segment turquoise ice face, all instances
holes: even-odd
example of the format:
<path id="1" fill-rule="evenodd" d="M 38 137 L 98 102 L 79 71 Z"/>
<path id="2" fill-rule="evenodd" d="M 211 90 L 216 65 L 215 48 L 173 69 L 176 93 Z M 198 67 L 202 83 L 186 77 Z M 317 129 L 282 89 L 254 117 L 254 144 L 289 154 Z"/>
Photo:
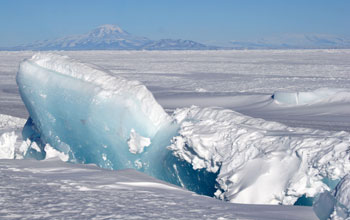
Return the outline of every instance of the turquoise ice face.
<path id="1" fill-rule="evenodd" d="M 94 74 L 106 74 L 85 66 L 80 70 L 91 71 L 77 77 L 44 67 L 30 60 L 21 63 L 17 78 L 20 93 L 30 115 L 29 119 L 23 131 L 24 137 L 29 138 L 40 146 L 43 153 L 45 144 L 49 144 L 56 149 L 69 155 L 71 162 L 86 163 L 93 163 L 101 167 L 114 170 L 132 168 L 146 173 L 157 178 L 186 188 L 201 194 L 214 196 L 216 175 L 203 170 L 194 170 L 191 164 L 176 157 L 167 148 L 171 143 L 172 138 L 178 134 L 179 125 L 169 120 L 167 115 L 154 99 L 152 94 L 143 86 L 137 83 L 124 80 L 127 89 L 115 87 L 101 83 Z M 78 65 L 72 65 L 68 60 L 66 64 L 61 62 L 60 67 L 65 71 L 71 67 L 75 72 Z M 67 59 L 53 54 L 53 59 Z M 31 154 L 41 160 L 44 156 Z M 118 86 L 125 86 L 123 83 Z"/>

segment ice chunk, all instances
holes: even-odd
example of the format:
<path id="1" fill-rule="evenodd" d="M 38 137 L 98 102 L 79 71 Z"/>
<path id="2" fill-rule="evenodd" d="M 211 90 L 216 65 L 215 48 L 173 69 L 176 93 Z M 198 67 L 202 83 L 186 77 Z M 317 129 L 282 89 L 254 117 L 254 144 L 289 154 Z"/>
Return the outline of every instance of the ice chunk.
<path id="1" fill-rule="evenodd" d="M 336 203 L 336 201 L 334 197 L 329 191 L 324 191 L 326 192 L 321 193 L 316 200 L 313 206 L 314 211 L 319 219 L 322 220 L 328 220 L 334 210 L 334 207 Z"/>
<path id="2" fill-rule="evenodd" d="M 17 76 L 17 81 L 21 96 L 27 108 L 34 126 L 26 126 L 29 130 L 29 136 L 38 136 L 31 138 L 43 148 L 47 142 L 56 149 L 67 154 L 71 154 L 71 159 L 85 163 L 96 163 L 103 167 L 118 169 L 129 167 L 136 158 L 129 152 L 127 140 L 136 133 L 143 138 L 137 147 L 146 146 L 145 140 L 151 140 L 163 125 L 170 123 L 169 117 L 155 100 L 145 86 L 135 81 L 128 81 L 123 78 L 109 74 L 98 68 L 83 64 L 67 57 L 53 54 L 43 54 L 39 53 L 21 63 Z M 103 160 L 101 154 L 107 154 L 109 159 Z M 136 140 L 130 138 L 130 143 Z"/>
<path id="3" fill-rule="evenodd" d="M 8 115 L 4 115 L 0 114 L 0 159 L 8 159 L 23 158 L 26 153 L 27 149 L 26 143 L 22 143 L 22 139 L 20 133 L 20 129 L 23 128 L 25 121 L 24 119 L 13 117 Z"/>
<path id="4" fill-rule="evenodd" d="M 151 143 L 150 139 L 148 138 L 143 137 L 136 133 L 134 129 L 132 129 L 130 133 L 130 138 L 128 142 L 129 150 L 130 152 L 134 154 L 141 153 L 143 152 L 145 147 L 148 147 Z"/>
<path id="5" fill-rule="evenodd" d="M 218 172 L 217 183 L 218 191 L 214 194 L 219 198 L 233 202 L 242 203 L 271 204 L 293 204 L 301 196 L 312 197 L 329 188 L 323 181 L 324 177 L 331 179 L 339 179 L 350 171 L 350 162 L 347 154 L 350 145 L 349 132 L 331 132 L 300 128 L 291 128 L 279 123 L 249 117 L 233 111 L 219 108 L 201 108 L 193 106 L 189 108 L 179 109 L 173 114 L 180 126 L 179 135 L 173 138 L 173 144 L 169 147 L 176 156 L 192 164 L 194 169 L 205 169 L 210 172 Z"/>
<path id="6" fill-rule="evenodd" d="M 0 159 L 14 159 L 15 157 L 15 146 L 17 138 L 17 134 L 16 136 L 14 132 L 7 132 L 0 135 Z"/>
<path id="7" fill-rule="evenodd" d="M 46 153 L 45 159 L 58 158 L 63 161 L 68 161 L 69 158 L 70 157 L 62 152 L 60 152 L 56 150 L 48 144 L 47 144 L 44 149 Z"/>
<path id="8" fill-rule="evenodd" d="M 278 103 L 292 105 L 297 105 L 310 104 L 330 99 L 336 102 L 339 98 L 342 99 L 344 95 L 344 93 L 348 93 L 345 97 L 349 98 L 350 91 L 345 89 L 329 88 L 321 88 L 313 91 L 303 92 L 292 92 L 276 91 L 272 96 L 274 100 Z"/>
<path id="9" fill-rule="evenodd" d="M 321 220 L 325 220 L 329 219 L 334 220 L 346 220 L 350 218 L 350 175 L 346 175 L 338 184 L 335 189 L 331 192 L 327 191 L 323 192 L 317 199 L 313 207 L 316 214 Z"/>
<path id="10" fill-rule="evenodd" d="M 177 134 L 178 125 L 173 123 L 170 118 L 156 101 L 146 87 L 138 82 L 130 81 L 103 71 L 98 68 L 87 65 L 63 56 L 51 54 L 36 54 L 31 59 L 23 61 L 20 65 L 17 77 L 17 81 L 21 96 L 30 116 L 23 130 L 23 136 L 39 148 L 40 152 L 33 149 L 30 152 L 33 157 L 39 159 L 50 157 L 52 149 L 45 148 L 46 144 L 69 156 L 69 161 L 83 163 L 94 163 L 103 168 L 114 169 L 134 168 L 160 179 L 185 187 L 201 194 L 213 195 L 215 191 L 215 182 L 216 174 L 201 170 L 194 170 L 190 164 L 174 156 L 166 147 L 171 144 L 171 138 Z"/>
<path id="11" fill-rule="evenodd" d="M 335 210 L 334 216 L 338 216 L 340 218 L 346 219 L 350 218 L 350 175 L 347 175 L 341 180 L 337 186 L 334 191 L 335 198 L 337 202 L 337 207 L 336 205 L 334 212 Z"/>

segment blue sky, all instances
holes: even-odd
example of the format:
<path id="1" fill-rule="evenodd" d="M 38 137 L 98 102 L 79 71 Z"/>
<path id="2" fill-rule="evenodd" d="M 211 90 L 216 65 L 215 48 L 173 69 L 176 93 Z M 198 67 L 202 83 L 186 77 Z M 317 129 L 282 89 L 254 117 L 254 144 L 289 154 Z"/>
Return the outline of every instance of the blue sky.
<path id="1" fill-rule="evenodd" d="M 171 38 L 177 38 L 188 39 L 206 43 L 223 43 L 233 40 L 250 40 L 290 33 L 307 34 L 313 33 L 337 35 L 350 37 L 350 0 L 215 0 L 124 0 L 56 0 L 0 0 L 0 46 L 12 46 L 24 43 L 28 43 L 39 40 L 52 39 L 69 35 L 85 33 L 102 24 L 117 24 L 122 28 L 133 34 L 148 37 L 152 39 Z"/>

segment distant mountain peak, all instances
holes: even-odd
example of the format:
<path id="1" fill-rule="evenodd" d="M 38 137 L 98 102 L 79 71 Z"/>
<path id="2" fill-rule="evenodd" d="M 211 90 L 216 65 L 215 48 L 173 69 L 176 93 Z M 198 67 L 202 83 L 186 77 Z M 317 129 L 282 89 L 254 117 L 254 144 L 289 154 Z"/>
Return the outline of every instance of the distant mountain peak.
<path id="1" fill-rule="evenodd" d="M 97 38 L 103 38 L 109 36 L 124 36 L 129 35 L 129 33 L 123 30 L 123 29 L 116 25 L 109 24 L 105 24 L 100 26 L 88 33 L 89 36 Z"/>
<path id="2" fill-rule="evenodd" d="M 216 47 L 210 47 L 193 41 L 177 39 L 178 40 L 168 39 L 163 39 L 158 41 L 147 39 L 149 38 L 143 37 L 135 36 L 125 31 L 117 25 L 109 24 L 104 24 L 94 29 L 86 34 L 81 35 L 69 36 L 57 39 L 38 42 L 31 44 L 10 48 L 10 50 L 195 50 L 216 49 Z"/>
<path id="3" fill-rule="evenodd" d="M 117 33 L 115 32 L 123 34 L 126 33 L 124 30 L 117 25 L 111 24 L 106 24 L 102 25 L 95 29 L 95 31 L 98 31 L 104 33 Z"/>

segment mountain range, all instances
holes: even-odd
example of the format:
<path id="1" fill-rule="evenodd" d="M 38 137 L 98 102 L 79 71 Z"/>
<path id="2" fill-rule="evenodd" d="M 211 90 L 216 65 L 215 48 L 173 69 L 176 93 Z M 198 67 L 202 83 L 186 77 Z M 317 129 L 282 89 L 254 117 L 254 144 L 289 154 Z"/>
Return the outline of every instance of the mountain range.
<path id="1" fill-rule="evenodd" d="M 73 36 L 64 37 L 58 39 L 41 41 L 30 44 L 9 48 L 5 48 L 8 50 L 201 50 L 216 49 L 219 47 L 209 46 L 189 40 L 173 39 L 152 40 L 145 37 L 141 37 L 135 36 L 120 28 L 119 26 L 115 25 L 106 24 L 95 29 L 86 34 Z"/>
<path id="2" fill-rule="evenodd" d="M 29 44 L 12 47 L 0 48 L 0 50 L 32 50 L 36 51 L 43 50 L 192 50 L 243 49 L 350 49 L 350 38 L 346 38 L 332 35 L 318 34 L 286 34 L 258 40 L 252 40 L 230 41 L 225 47 L 221 46 L 210 46 L 190 40 L 174 39 L 170 39 L 152 40 L 148 38 L 133 35 L 122 29 L 118 25 L 105 24 L 85 34 L 65 37 L 51 40 L 40 41 Z"/>
<path id="3" fill-rule="evenodd" d="M 350 49 L 350 38 L 347 38 L 333 35 L 319 34 L 283 34 L 267 38 L 263 38 L 259 40 L 243 41 L 231 41 L 230 47 L 233 49 Z"/>

